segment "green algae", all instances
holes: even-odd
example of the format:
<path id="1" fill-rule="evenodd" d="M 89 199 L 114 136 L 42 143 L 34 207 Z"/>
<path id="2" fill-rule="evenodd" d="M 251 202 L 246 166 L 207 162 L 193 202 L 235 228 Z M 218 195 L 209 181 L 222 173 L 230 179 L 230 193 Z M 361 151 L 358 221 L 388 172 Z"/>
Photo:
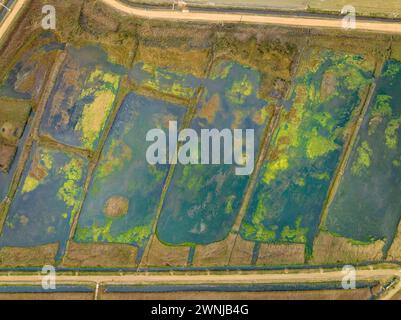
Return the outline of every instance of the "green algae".
<path id="1" fill-rule="evenodd" d="M 81 199 L 81 195 L 83 190 L 82 186 L 83 170 L 84 163 L 83 159 L 72 159 L 71 161 L 59 170 L 59 174 L 64 176 L 65 181 L 58 191 L 57 195 L 67 206 L 72 208 L 71 214 L 70 223 L 72 223 L 74 217 L 78 212 Z M 66 214 L 63 214 L 64 219 Z"/>
<path id="2" fill-rule="evenodd" d="M 340 184 L 329 209 L 325 225 L 328 231 L 348 239 L 352 239 L 356 243 L 372 243 L 378 240 L 385 240 L 384 251 L 385 253 L 393 238 L 400 218 L 399 178 L 401 173 L 401 157 L 399 140 L 401 119 L 401 93 L 398 86 L 401 81 L 401 61 L 387 60 L 376 85 L 376 91 L 359 131 L 358 136 Z"/>
<path id="3" fill-rule="evenodd" d="M 75 128 L 77 130 L 82 132 L 81 142 L 86 149 L 92 150 L 95 144 L 98 140 L 100 134 L 103 130 L 107 119 L 112 109 L 119 85 L 119 76 L 115 75 L 111 73 L 103 72 L 99 69 L 95 69 L 89 76 L 85 84 L 86 89 L 82 90 L 79 100 L 83 100 L 87 97 L 92 97 L 93 101 L 84 105 L 82 114 Z"/>
<path id="4" fill-rule="evenodd" d="M 31 247 L 58 242 L 63 249 L 68 238 L 73 217 L 77 212 L 83 196 L 83 184 L 85 179 L 87 160 L 77 155 L 56 149 L 34 144 L 31 151 L 29 161 L 24 171 L 15 196 L 11 204 L 3 232 L 0 239 L 1 245 L 23 247 Z"/>
<path id="5" fill-rule="evenodd" d="M 385 141 L 388 148 L 392 149 L 396 149 L 398 144 L 398 131 L 401 125 L 401 117 L 398 118 L 390 120 L 385 131 Z"/>
<path id="6" fill-rule="evenodd" d="M 112 128 L 91 181 L 88 193 L 83 205 L 74 239 L 79 242 L 90 243 L 99 242 L 128 244 L 143 247 L 151 234 L 152 227 L 163 186 L 168 170 L 168 166 L 158 165 L 150 165 L 146 159 L 146 151 L 149 145 L 145 138 L 149 130 L 156 128 L 166 129 L 170 121 L 180 121 L 186 111 L 184 107 L 170 104 L 160 100 L 156 100 L 130 92 L 124 100 Z M 108 216 L 106 208 L 108 201 L 115 197 L 124 197 L 127 201 L 127 211 L 124 215 L 113 217 Z"/>
<path id="7" fill-rule="evenodd" d="M 42 171 L 41 175 L 43 175 L 43 178 L 41 179 L 36 176 L 32 175 L 28 175 L 25 180 L 21 190 L 21 194 L 29 193 L 34 191 L 39 185 L 43 183 L 45 178 L 48 174 L 48 171 L 52 170 L 54 158 L 48 150 L 43 150 L 40 154 L 40 156 L 39 163 L 37 163 L 38 169 Z"/>
<path id="8" fill-rule="evenodd" d="M 98 173 L 99 178 L 104 178 L 108 176 L 112 173 L 121 169 L 126 161 L 130 161 L 133 157 L 131 148 L 121 140 L 113 139 L 111 143 L 110 147 L 107 152 L 104 156 L 104 161 L 101 161 L 98 166 Z"/>
<path id="9" fill-rule="evenodd" d="M 189 74 L 185 74 L 177 72 L 173 72 L 165 68 L 161 68 L 156 66 L 145 63 L 137 63 L 130 74 L 133 80 L 140 85 L 158 92 L 180 98 L 189 99 L 193 97 L 197 89 L 200 86 L 201 80 Z"/>
<path id="10" fill-rule="evenodd" d="M 346 130 L 351 125 L 355 111 L 360 104 L 362 94 L 371 81 L 371 71 L 363 68 L 364 60 L 361 56 L 337 53 L 330 51 L 311 50 L 310 54 L 316 61 L 315 68 L 301 68 L 304 73 L 298 76 L 291 94 L 292 100 L 291 109 L 283 111 L 271 146 L 269 157 L 263 164 L 256 187 L 240 231 L 244 239 L 256 241 L 278 243 L 304 243 L 310 246 L 318 225 L 320 215 L 329 186 L 343 148 Z"/>
<path id="11" fill-rule="evenodd" d="M 40 184 L 40 181 L 33 177 L 28 176 L 25 180 L 23 187 L 21 191 L 22 194 L 31 192 L 35 190 Z"/>
<path id="12" fill-rule="evenodd" d="M 165 199 L 157 226 L 157 236 L 164 243 L 181 246 L 199 244 L 208 244 L 225 239 L 229 233 L 240 209 L 242 200 L 249 180 L 249 175 L 235 175 L 235 168 L 241 164 L 232 165 L 221 163 L 214 165 L 191 164 L 185 165 L 179 164 L 175 167 L 173 176 Z M 258 97 L 262 77 L 258 71 L 230 60 L 219 60 L 212 65 L 209 78 L 204 81 L 205 89 L 200 99 L 196 115 L 191 123 L 191 128 L 200 135 L 202 129 L 216 129 L 220 131 L 227 128 L 236 129 L 253 129 L 255 133 L 255 154 L 257 154 L 261 139 L 269 114 L 273 113 L 269 101 L 263 100 Z M 199 150 L 190 155 L 197 158 Z M 264 112 L 267 108 L 271 112 Z"/>
<path id="13" fill-rule="evenodd" d="M 226 94 L 226 95 L 230 102 L 235 104 L 242 105 L 245 101 L 247 97 L 251 96 L 254 91 L 253 85 L 246 74 L 244 74 L 242 79 L 234 81 L 231 88 Z M 228 76 L 225 73 L 220 76 L 224 79 Z"/>
<path id="14" fill-rule="evenodd" d="M 41 121 L 40 133 L 66 145 L 91 151 L 95 151 L 106 125 L 107 120 L 113 109 L 118 92 L 122 75 L 126 72 L 122 66 L 115 65 L 109 62 L 107 55 L 99 46 L 83 46 L 79 48 L 68 46 L 66 57 L 62 65 L 50 96 L 47 102 L 45 111 Z"/>

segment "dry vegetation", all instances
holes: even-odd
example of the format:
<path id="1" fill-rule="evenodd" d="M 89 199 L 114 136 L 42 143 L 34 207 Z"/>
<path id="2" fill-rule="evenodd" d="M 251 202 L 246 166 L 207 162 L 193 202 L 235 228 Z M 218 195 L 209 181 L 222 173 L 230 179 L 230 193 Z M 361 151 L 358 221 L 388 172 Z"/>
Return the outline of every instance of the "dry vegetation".
<path id="1" fill-rule="evenodd" d="M 137 249 L 133 246 L 117 244 L 79 244 L 71 241 L 68 250 L 63 260 L 62 265 L 66 267 L 116 267 L 114 268 L 123 267 L 136 267 L 137 265 L 136 261 Z"/>
<path id="2" fill-rule="evenodd" d="M 55 258 L 58 248 L 58 244 L 49 244 L 46 245 L 35 247 L 17 248 L 19 247 L 4 247 L 0 249 L 0 265 L 3 267 L 21 267 L 19 266 L 31 267 L 49 265 L 55 265 L 54 256 Z"/>
<path id="3" fill-rule="evenodd" d="M 249 241 L 244 240 L 240 235 L 236 239 L 234 247 L 231 254 L 230 261 L 230 265 L 250 265 L 252 261 L 253 250 L 255 243 L 250 241 Z"/>
<path id="4" fill-rule="evenodd" d="M 383 256 L 383 247 L 386 242 L 379 240 L 371 244 L 358 244 L 352 243 L 352 241 L 348 239 L 334 236 L 326 232 L 320 232 L 318 236 L 315 238 L 313 252 L 313 256 L 310 262 L 316 264 L 346 263 L 354 263 L 368 261 L 381 260 Z"/>
<path id="5" fill-rule="evenodd" d="M 223 266 L 228 264 L 235 238 L 235 234 L 230 234 L 225 240 L 207 245 L 200 245 L 196 246 L 193 261 L 193 266 Z"/>
<path id="6" fill-rule="evenodd" d="M 149 267 L 162 267 L 183 266 L 187 266 L 188 257 L 190 248 L 185 246 L 179 247 L 169 246 L 165 245 L 159 241 L 157 237 L 153 237 L 152 243 L 147 257 L 147 261 L 145 261 L 145 265 Z"/>
<path id="7" fill-rule="evenodd" d="M 401 16 L 401 2 L 398 0 L 388 0 L 381 2 L 376 1 L 378 0 L 355 0 L 351 1 L 345 0 L 333 0 L 329 1 L 313 0 L 307 0 L 310 9 L 315 10 L 326 12 L 328 11 L 338 13 L 346 5 L 350 5 L 354 6 L 358 15 L 373 16 L 397 17 Z"/>
<path id="8" fill-rule="evenodd" d="M 285 29 L 276 29 L 236 26 L 238 27 L 231 27 L 226 30 L 216 33 L 216 59 L 228 59 L 236 61 L 241 64 L 256 69 L 261 73 L 262 79 L 262 83 L 259 92 L 260 97 L 268 100 L 272 98 L 272 92 L 279 93 L 280 97 L 284 97 L 291 80 L 291 71 L 294 65 L 298 51 L 304 44 L 303 42 L 306 38 L 303 30 L 290 31 Z"/>
<path id="9" fill-rule="evenodd" d="M 262 244 L 260 249 L 259 254 L 257 261 L 257 265 L 276 265 L 299 264 L 304 264 L 304 258 L 305 244 Z"/>
<path id="10" fill-rule="evenodd" d="M 398 229 L 394 239 L 387 253 L 387 260 L 392 261 L 401 261 L 401 223 L 398 227 Z"/>
<path id="11" fill-rule="evenodd" d="M 201 26 L 195 31 L 192 26 L 186 24 L 179 26 L 177 25 L 167 28 L 160 23 L 149 21 L 145 21 L 138 31 L 141 36 L 141 39 L 137 54 L 136 60 L 151 65 L 167 68 L 178 73 L 192 74 L 200 78 L 204 77 L 207 66 L 210 59 L 212 38 L 212 31 L 210 27 L 205 26 Z"/>

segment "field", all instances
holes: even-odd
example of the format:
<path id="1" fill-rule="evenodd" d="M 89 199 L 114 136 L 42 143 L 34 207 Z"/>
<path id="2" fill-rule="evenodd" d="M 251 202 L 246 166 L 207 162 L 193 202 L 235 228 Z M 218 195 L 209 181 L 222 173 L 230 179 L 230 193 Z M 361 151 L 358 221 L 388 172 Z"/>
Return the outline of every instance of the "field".
<path id="1" fill-rule="evenodd" d="M 286 267 L 389 260 L 401 262 L 400 202 L 398 198 L 401 157 L 399 141 L 401 118 L 399 85 L 401 81 L 401 39 L 367 33 L 297 29 L 269 26 L 204 24 L 149 21 L 118 15 L 97 1 L 54 1 L 59 10 L 60 31 L 43 33 L 36 22 L 41 15 L 41 1 L 33 1 L 15 32 L 15 39 L 1 48 L 0 73 L 0 268 L 15 269 L 41 266 L 48 263 L 74 271 L 82 268 L 96 271 L 104 269 L 207 270 L 277 266 Z M 146 157 L 150 142 L 145 139 L 149 130 L 157 128 L 167 132 L 172 122 L 177 122 L 177 129 L 191 128 L 200 136 L 203 129 L 243 129 L 242 142 L 237 136 L 233 144 L 240 159 L 235 165 L 216 163 L 209 165 L 196 163 L 200 148 L 185 150 L 188 163 L 150 165 Z M 244 157 L 246 129 L 254 129 L 254 159 Z M 297 297 L 297 290 L 291 293 L 250 294 L 256 298 Z M 246 162 L 254 164 L 247 175 L 236 175 L 236 169 L 243 169 Z M 222 290 L 227 297 L 243 298 L 241 294 Z M 325 296 L 343 296 L 332 290 L 319 292 Z M 119 297 L 122 292 L 108 292 L 104 296 Z M 369 292 L 361 288 L 361 297 L 369 297 Z M 162 297 L 162 293 L 146 292 L 150 296 Z M 299 0 L 294 8 L 308 5 Z M 278 1 L 264 4 L 270 6 L 280 5 Z M 183 296 L 178 289 L 174 294 L 179 298 Z M 190 298 L 199 294 L 191 290 Z"/>
<path id="2" fill-rule="evenodd" d="M 401 5 L 399 1 L 395 0 L 390 0 L 386 1 L 379 5 L 376 0 L 353 0 L 351 5 L 355 7 L 357 15 L 374 16 L 399 17 L 401 14 Z M 308 5 L 311 10 L 338 12 L 345 6 L 350 4 L 350 1 L 345 0 L 323 1 L 317 0 L 309 0 Z"/>

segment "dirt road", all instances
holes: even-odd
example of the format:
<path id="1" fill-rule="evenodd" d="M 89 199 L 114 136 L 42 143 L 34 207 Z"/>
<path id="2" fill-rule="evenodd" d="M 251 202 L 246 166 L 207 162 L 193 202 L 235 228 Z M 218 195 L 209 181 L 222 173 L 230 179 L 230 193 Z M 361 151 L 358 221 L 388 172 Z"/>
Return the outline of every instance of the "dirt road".
<path id="1" fill-rule="evenodd" d="M 99 274 L 57 275 L 57 282 L 72 284 L 84 283 L 121 284 L 140 284 L 144 283 L 151 284 L 164 284 L 168 283 L 181 284 L 187 283 L 194 284 L 200 284 L 204 283 L 211 284 L 224 284 L 228 283 L 232 284 L 247 283 L 290 283 L 297 282 L 301 283 L 310 282 L 321 282 L 340 281 L 345 275 L 340 271 L 329 271 L 325 272 L 308 270 L 297 273 L 287 273 L 283 272 L 279 273 L 249 274 L 205 274 L 201 275 L 177 274 L 171 274 L 167 273 L 163 274 L 145 274 L 141 273 L 133 274 Z M 356 275 L 358 280 L 370 280 L 388 278 L 395 276 L 401 276 L 401 271 L 398 269 L 380 269 L 376 270 L 357 270 Z M 42 275 L 14 275 L 4 275 L 0 276 L 0 283 L 41 283 Z"/>
<path id="2" fill-rule="evenodd" d="M 309 270 L 295 273 L 236 274 L 189 275 L 175 274 L 145 274 L 141 273 L 120 275 L 116 274 L 103 274 L 57 275 L 57 283 L 80 284 L 85 283 L 100 284 L 135 284 L 146 283 L 150 284 L 181 283 L 199 284 L 204 283 L 211 284 L 236 283 L 288 283 L 341 281 L 344 275 L 339 271 L 319 272 Z M 245 23 L 253 23 L 312 27 L 341 28 L 341 20 L 288 17 L 253 15 L 225 14 L 217 13 L 185 13 L 174 11 L 153 11 L 130 7 L 115 0 L 101 0 L 106 4 L 127 14 L 152 19 L 161 19 L 190 21 Z M 371 22 L 364 21 L 357 24 L 358 29 L 380 32 L 401 33 L 401 24 L 397 23 Z M 383 278 L 389 278 L 395 275 L 400 276 L 400 269 L 395 269 L 361 270 L 357 271 L 357 279 L 364 280 Z M 18 0 L 12 10 L 0 26 L 0 42 L 8 31 L 28 0 Z M 43 279 L 40 275 L 12 275 L 0 275 L 0 283 L 40 284 Z"/>
<path id="3" fill-rule="evenodd" d="M 16 19 L 18 18 L 19 14 L 23 8 L 28 2 L 28 0 L 17 0 L 11 11 L 5 18 L 3 22 L 1 23 L 0 28 L 0 43 L 2 42 L 3 38 L 4 37 L 5 37 L 8 32 L 8 31 L 13 24 Z"/>
<path id="4" fill-rule="evenodd" d="M 100 286 L 115 285 L 168 285 L 189 284 L 194 285 L 205 284 L 209 285 L 218 284 L 266 284 L 283 283 L 288 284 L 322 282 L 336 282 L 340 283 L 345 275 L 340 271 L 330 271 L 302 270 L 302 272 L 296 273 L 288 273 L 284 272 L 278 273 L 252 274 L 205 274 L 201 275 L 179 274 L 172 274 L 168 273 L 160 274 L 143 273 L 131 274 L 96 274 L 56 275 L 56 281 L 57 285 L 89 285 L 96 288 L 96 296 Z M 357 270 L 356 275 L 356 281 L 382 280 L 386 281 L 395 276 L 401 276 L 401 270 L 396 268 L 391 269 L 363 270 Z M 42 275 L 24 275 L 20 274 L 16 275 L 11 274 L 0 276 L 0 285 L 42 285 Z M 379 298 L 387 300 L 392 298 L 401 288 L 401 282 L 384 294 Z"/>
<path id="5" fill-rule="evenodd" d="M 109 6 L 126 14 L 132 15 L 144 18 L 181 21 L 195 21 L 204 22 L 227 23 L 247 23 L 292 26 L 314 28 L 331 28 L 342 29 L 342 19 L 332 19 L 295 17 L 275 16 L 270 15 L 242 14 L 229 13 L 225 14 L 221 13 L 187 12 L 160 10 L 152 10 L 137 8 L 124 4 L 117 0 L 100 0 Z M 357 22 L 356 29 L 361 30 L 388 33 L 401 34 L 401 23 L 393 22 L 370 22 L 365 20 Z"/>

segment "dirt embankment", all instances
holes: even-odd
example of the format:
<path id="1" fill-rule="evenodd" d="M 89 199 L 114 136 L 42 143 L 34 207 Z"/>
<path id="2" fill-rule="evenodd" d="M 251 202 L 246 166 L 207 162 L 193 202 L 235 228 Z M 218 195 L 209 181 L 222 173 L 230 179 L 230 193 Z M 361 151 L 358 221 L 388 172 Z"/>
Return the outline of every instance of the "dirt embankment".
<path id="1" fill-rule="evenodd" d="M 156 19 L 182 21 L 216 22 L 219 23 L 242 23 L 265 24 L 279 25 L 299 27 L 318 28 L 324 28 L 343 29 L 343 24 L 342 19 L 333 19 L 293 17 L 274 16 L 245 14 L 221 13 L 207 13 L 187 12 L 169 11 L 157 10 L 153 11 L 131 7 L 116 0 L 103 0 L 101 1 L 117 10 L 127 14 L 150 19 Z M 394 22 L 382 22 L 358 21 L 356 28 L 357 30 L 376 31 L 374 32 L 401 34 L 401 24 Z"/>

